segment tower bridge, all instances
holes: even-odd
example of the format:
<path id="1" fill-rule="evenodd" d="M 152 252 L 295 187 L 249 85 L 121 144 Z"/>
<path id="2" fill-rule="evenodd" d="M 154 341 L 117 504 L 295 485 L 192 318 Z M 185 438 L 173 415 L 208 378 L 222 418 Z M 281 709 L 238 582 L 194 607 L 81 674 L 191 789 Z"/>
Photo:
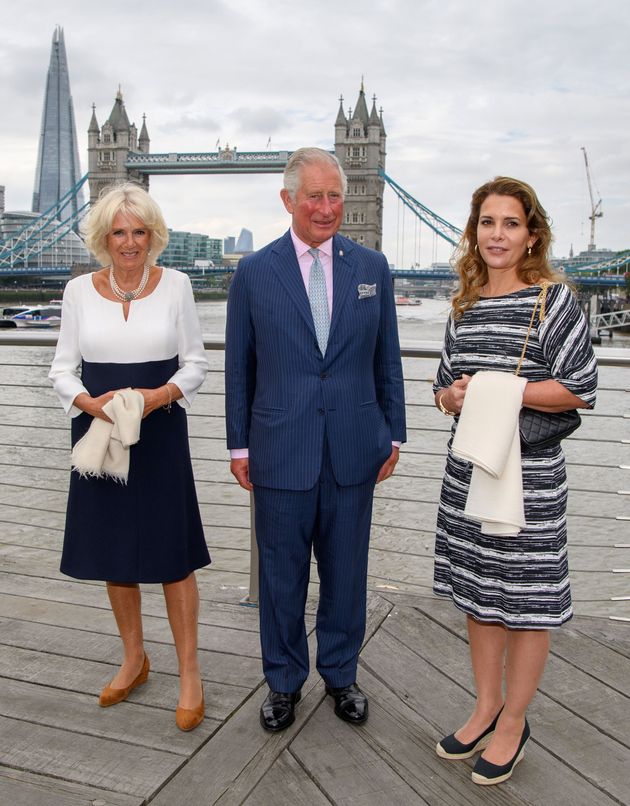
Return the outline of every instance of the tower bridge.
<path id="1" fill-rule="evenodd" d="M 120 87 L 109 116 L 103 125 L 99 126 L 94 105 L 88 131 L 88 174 L 78 180 L 70 173 L 66 183 L 70 189 L 47 209 L 37 208 L 40 215 L 0 238 L 0 275 L 27 275 L 66 276 L 72 271 L 69 266 L 54 266 L 53 250 L 72 229 L 78 232 L 79 223 L 88 208 L 81 198 L 83 184 L 88 181 L 92 204 L 106 186 L 125 181 L 135 181 L 148 189 L 151 175 L 211 174 L 256 174 L 283 173 L 292 150 L 241 151 L 226 144 L 214 151 L 151 153 L 149 132 L 144 114 L 140 131 L 129 119 Z M 377 111 L 375 95 L 369 112 L 362 81 L 354 109 L 345 110 L 341 96 L 334 126 L 334 147 L 331 151 L 340 161 L 348 180 L 341 233 L 359 243 L 380 251 L 382 244 L 384 187 L 389 186 L 403 206 L 430 228 L 436 236 L 455 246 L 463 232 L 416 199 L 386 173 L 386 134 L 382 107 Z M 623 274 L 630 270 L 630 252 L 625 252 L 604 263 L 581 267 L 577 275 L 583 285 L 623 285 Z M 67 72 L 62 32 L 56 30 L 44 110 L 54 110 L 58 92 L 54 92 L 56 77 Z M 391 273 L 396 277 L 430 281 L 455 279 L 449 270 L 395 269 Z M 44 118 L 42 139 L 50 129 L 53 137 L 55 117 L 52 113 L 50 126 Z M 40 148 L 37 187 L 45 187 L 40 175 L 44 151 Z M 225 273 L 232 270 L 228 267 L 215 267 L 210 273 Z M 40 206 L 46 197 L 41 189 L 35 195 Z M 73 117 L 71 109 L 66 128 L 73 131 Z M 194 273 L 194 266 L 184 270 Z"/>
<path id="2" fill-rule="evenodd" d="M 282 173 L 293 150 L 242 152 L 228 146 L 203 153 L 151 153 L 149 135 L 145 115 L 139 134 L 135 124 L 130 122 L 120 88 L 107 122 L 99 126 L 94 106 L 88 132 L 88 153 L 90 202 L 96 201 L 104 187 L 117 182 L 134 180 L 148 189 L 150 175 L 197 174 L 255 174 Z M 382 216 L 387 137 L 381 110 L 377 112 L 375 95 L 369 112 L 362 82 L 354 110 L 345 111 L 341 97 L 334 125 L 334 152 L 343 167 L 349 181 L 341 232 L 361 244 L 380 251 L 382 246 Z"/>

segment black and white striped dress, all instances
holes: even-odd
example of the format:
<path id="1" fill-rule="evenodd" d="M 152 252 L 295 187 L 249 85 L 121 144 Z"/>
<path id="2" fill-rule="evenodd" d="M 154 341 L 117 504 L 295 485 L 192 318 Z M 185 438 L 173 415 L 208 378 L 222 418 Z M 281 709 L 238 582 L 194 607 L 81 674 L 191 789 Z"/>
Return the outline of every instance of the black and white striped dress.
<path id="1" fill-rule="evenodd" d="M 500 537 L 481 534 L 480 525 L 463 514 L 473 465 L 452 455 L 451 446 L 457 424 L 455 420 L 449 446 L 438 512 L 434 580 L 434 593 L 451 598 L 457 607 L 481 621 L 499 623 L 513 629 L 541 629 L 559 626 L 572 617 L 567 551 L 566 514 L 567 490 L 564 456 L 559 445 L 522 456 L 526 528 L 516 537 Z M 481 299 L 458 320 L 448 319 L 442 358 L 434 385 L 434 392 L 449 385 L 464 374 L 472 375 L 481 370 L 515 371 L 540 286 L 536 285 L 504 296 Z M 597 369 L 587 322 L 569 287 L 559 283 L 548 288 L 545 320 L 534 324 L 520 374 L 532 382 L 554 378 L 588 404 L 594 406 L 597 382 Z"/>

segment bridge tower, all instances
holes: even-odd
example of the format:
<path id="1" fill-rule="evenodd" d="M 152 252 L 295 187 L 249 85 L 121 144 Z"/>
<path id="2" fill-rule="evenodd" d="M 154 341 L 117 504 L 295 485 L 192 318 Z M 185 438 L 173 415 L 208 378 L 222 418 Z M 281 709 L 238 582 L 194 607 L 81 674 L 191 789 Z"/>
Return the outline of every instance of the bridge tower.
<path id="1" fill-rule="evenodd" d="M 342 234 L 365 246 L 380 251 L 382 247 L 382 221 L 384 180 L 379 174 L 379 169 L 385 171 L 386 147 L 386 136 L 381 109 L 379 114 L 376 108 L 376 96 L 373 97 L 372 109 L 369 115 L 362 81 L 358 99 L 353 112 L 349 108 L 347 117 L 344 111 L 342 97 L 335 123 L 335 153 L 343 167 L 348 179 L 348 192 L 346 197 L 344 221 L 341 228 Z"/>
<path id="2" fill-rule="evenodd" d="M 147 129 L 145 115 L 139 137 L 135 124 L 130 123 L 125 107 L 121 91 L 119 87 L 110 116 L 100 129 L 97 121 L 94 104 L 88 132 L 88 161 L 90 196 L 90 204 L 95 203 L 104 187 L 120 182 L 135 181 L 148 190 L 149 176 L 127 168 L 126 163 L 129 152 L 150 153 L 150 140 Z"/>

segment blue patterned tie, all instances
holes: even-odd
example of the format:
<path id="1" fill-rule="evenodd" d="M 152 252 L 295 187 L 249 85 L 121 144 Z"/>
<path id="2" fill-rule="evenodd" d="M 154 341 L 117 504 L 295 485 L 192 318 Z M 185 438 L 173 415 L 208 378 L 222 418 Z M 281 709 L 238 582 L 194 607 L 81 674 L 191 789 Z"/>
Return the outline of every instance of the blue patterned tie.
<path id="1" fill-rule="evenodd" d="M 322 356 L 325 354 L 329 335 L 330 323 L 326 285 L 323 267 L 319 258 L 319 249 L 312 248 L 307 251 L 313 258 L 310 273 L 308 294 L 318 343 Z"/>

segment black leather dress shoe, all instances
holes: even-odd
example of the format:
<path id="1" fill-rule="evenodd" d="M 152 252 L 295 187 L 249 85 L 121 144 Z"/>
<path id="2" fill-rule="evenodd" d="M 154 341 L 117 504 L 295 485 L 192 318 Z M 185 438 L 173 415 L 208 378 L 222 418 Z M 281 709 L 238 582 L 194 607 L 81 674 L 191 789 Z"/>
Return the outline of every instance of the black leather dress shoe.
<path id="1" fill-rule="evenodd" d="M 293 693 L 287 693 L 270 691 L 260 709 L 260 723 L 265 730 L 273 732 L 278 732 L 290 726 L 295 721 L 295 705 L 301 698 L 301 689 Z"/>
<path id="2" fill-rule="evenodd" d="M 355 725 L 364 723 L 368 717 L 368 700 L 366 696 L 360 689 L 355 682 L 349 686 L 340 688 L 335 688 L 326 686 L 326 693 L 334 698 L 335 704 L 335 714 L 341 719 Z"/>
<path id="3" fill-rule="evenodd" d="M 503 765 L 498 765 L 488 762 L 481 755 L 473 767 L 472 776 L 473 783 L 484 785 L 490 785 L 502 783 L 510 778 L 514 768 L 524 758 L 524 746 L 530 737 L 530 729 L 526 719 L 524 727 L 516 752 L 510 761 Z"/>

